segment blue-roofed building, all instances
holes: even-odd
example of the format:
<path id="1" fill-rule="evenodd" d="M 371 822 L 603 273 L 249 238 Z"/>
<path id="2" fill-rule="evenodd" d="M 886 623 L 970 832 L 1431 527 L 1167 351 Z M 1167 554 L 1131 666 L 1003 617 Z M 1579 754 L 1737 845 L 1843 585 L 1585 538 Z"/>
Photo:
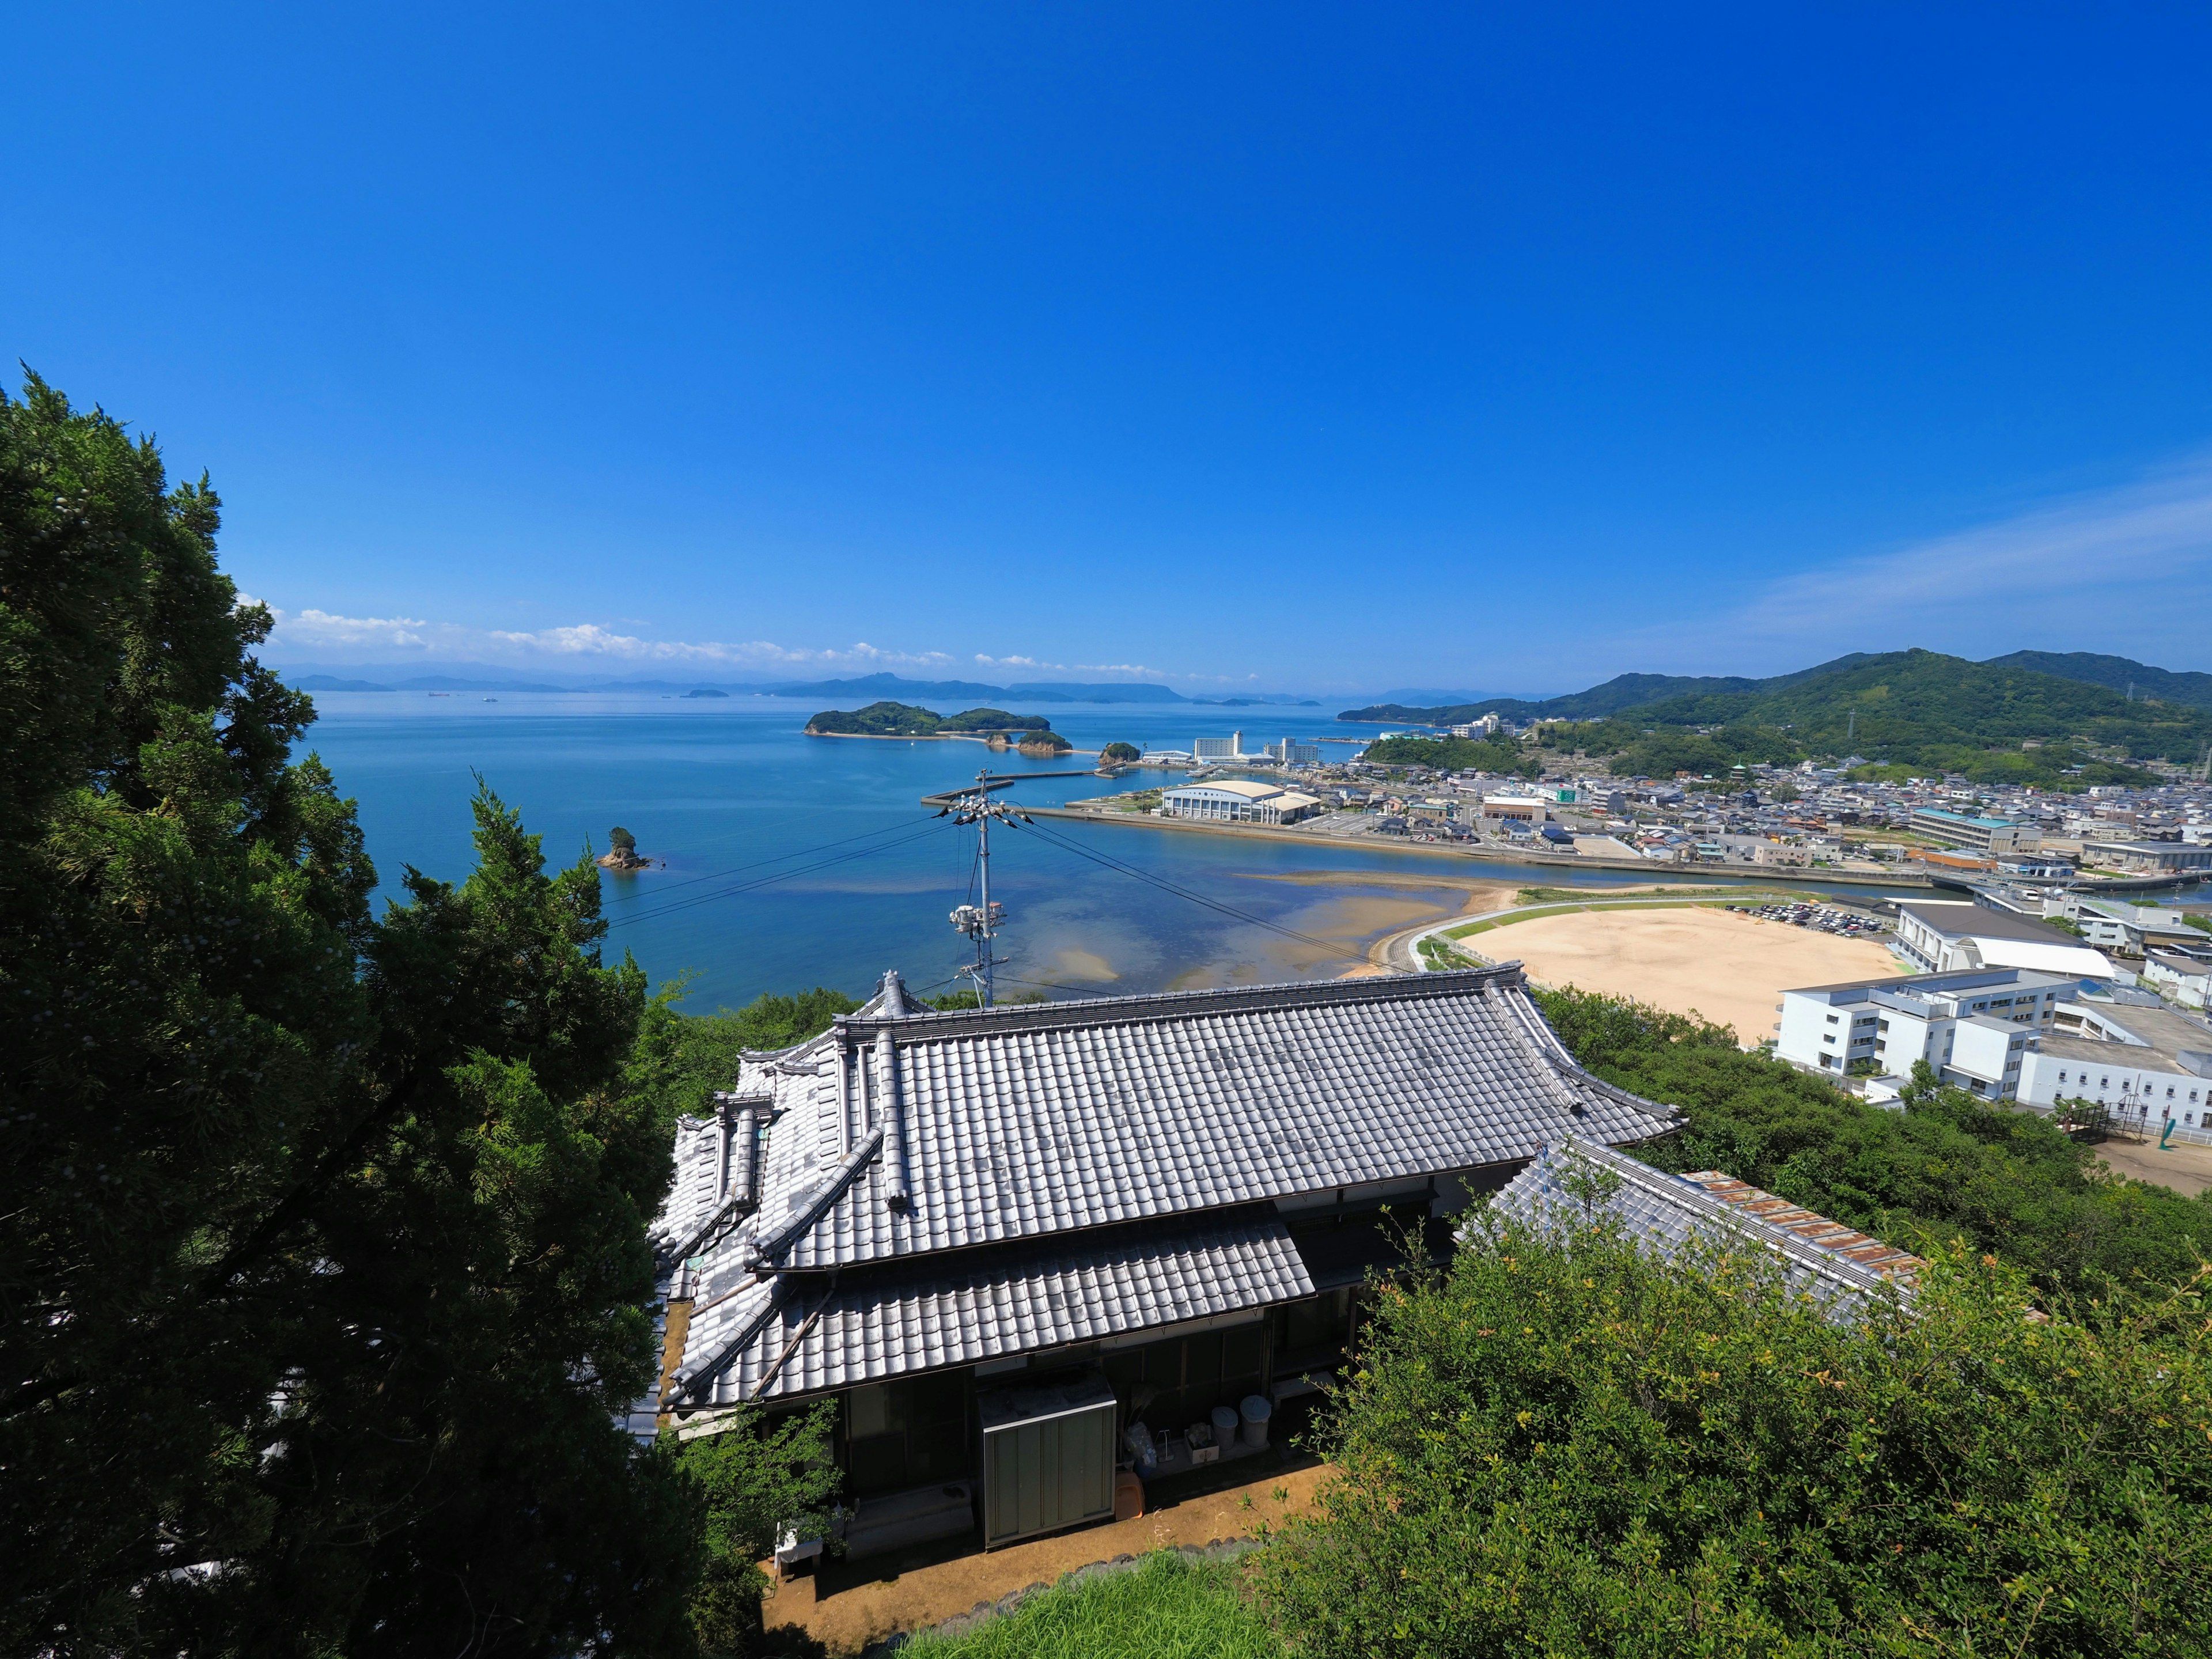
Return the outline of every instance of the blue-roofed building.
<path id="1" fill-rule="evenodd" d="M 2011 858 L 2040 850 L 2042 832 L 2036 825 L 1932 808 L 1917 808 L 1910 816 L 1911 830 L 1951 847 L 1992 859 Z"/>

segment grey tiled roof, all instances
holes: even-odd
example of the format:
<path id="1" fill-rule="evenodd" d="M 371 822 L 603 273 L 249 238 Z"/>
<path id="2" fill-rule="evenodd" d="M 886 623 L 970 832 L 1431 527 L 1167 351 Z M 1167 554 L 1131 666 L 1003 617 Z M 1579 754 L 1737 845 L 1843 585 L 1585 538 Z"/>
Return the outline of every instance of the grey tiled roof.
<path id="1" fill-rule="evenodd" d="M 1575 1069 L 1526 1000 L 1517 973 L 1492 969 L 1051 1005 L 844 1024 L 840 1068 L 815 1097 L 832 1115 L 823 1146 L 855 1142 L 894 1109 L 903 1115 L 912 1208 L 893 1209 L 881 1159 L 862 1171 L 815 1225 L 792 1237 L 775 1261 L 793 1269 L 848 1264 L 1190 1212 L 1520 1158 L 1570 1130 L 1608 1142 L 1637 1142 L 1671 1127 L 1673 1114 L 1611 1089 Z M 872 1047 L 888 1029 L 896 1054 L 896 1103 L 884 1101 Z"/>
<path id="2" fill-rule="evenodd" d="M 1905 1291 L 1919 1260 L 1716 1171 L 1678 1177 L 1604 1146 L 1570 1140 L 1548 1146 L 1490 1201 L 1491 1212 L 1547 1228 L 1564 1219 L 1580 1220 L 1601 1209 L 1628 1235 L 1668 1255 L 1692 1242 L 1754 1244 L 1775 1255 L 1789 1286 L 1824 1304 L 1856 1306 L 1867 1297 L 1882 1296 L 1895 1279 Z M 1575 1189 L 1594 1175 L 1602 1194 Z M 1480 1229 L 1480 1215 L 1468 1226 Z"/>
<path id="3" fill-rule="evenodd" d="M 1609 1086 L 1577 1068 L 1528 1001 L 1521 973 L 1514 967 L 941 1013 L 921 1011 L 891 975 L 868 1007 L 790 1051 L 745 1056 L 721 1115 L 679 1125 L 678 1182 L 654 1237 L 693 1311 L 680 1369 L 691 1397 L 721 1394 L 799 1339 L 783 1367 L 798 1378 L 843 1376 L 842 1346 L 872 1340 L 841 1310 L 890 1295 L 885 1274 L 966 1275 L 963 1254 L 1015 1246 L 1034 1259 L 1071 1250 L 1103 1273 L 1150 1261 L 1142 1224 L 1172 1236 L 1273 1201 L 1518 1163 L 1566 1134 L 1617 1144 L 1641 1142 L 1675 1127 L 1676 1114 Z M 988 1358 L 1030 1349 L 1032 1326 L 1015 1317 L 980 1326 Z M 1235 1300 L 1249 1261 L 1194 1250 L 1186 1271 L 1227 1274 L 1218 1294 Z M 799 1332 L 831 1269 L 842 1298 Z M 1194 1279 L 1181 1286 L 1192 1306 L 1216 1293 Z M 749 1160 L 727 1155 L 730 1133 L 744 1135 Z"/>
<path id="4" fill-rule="evenodd" d="M 695 1316 L 689 1353 L 722 1363 L 700 1396 L 713 1405 L 809 1394 L 907 1374 L 1107 1338 L 1223 1314 L 1257 1310 L 1313 1294 L 1316 1289 L 1282 1222 L 1270 1214 L 1251 1213 L 1206 1224 L 1112 1230 L 1042 1251 L 1022 1246 L 967 1253 L 832 1283 L 830 1275 L 793 1276 L 779 1297 L 775 1280 Z"/>

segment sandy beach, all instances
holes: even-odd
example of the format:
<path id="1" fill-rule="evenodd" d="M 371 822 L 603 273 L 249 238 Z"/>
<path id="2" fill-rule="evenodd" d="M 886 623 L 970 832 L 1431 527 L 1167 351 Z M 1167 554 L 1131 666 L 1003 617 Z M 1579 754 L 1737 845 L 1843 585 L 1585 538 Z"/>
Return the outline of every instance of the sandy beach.
<path id="1" fill-rule="evenodd" d="M 1901 973 L 1886 946 L 1866 940 L 1844 939 L 1710 907 L 1578 912 L 1534 919 L 1477 934 L 1468 944 L 1494 960 L 1519 960 L 1539 982 L 1627 997 L 1731 1026 L 1747 1048 L 1773 1034 L 1779 994 L 1784 989 Z"/>

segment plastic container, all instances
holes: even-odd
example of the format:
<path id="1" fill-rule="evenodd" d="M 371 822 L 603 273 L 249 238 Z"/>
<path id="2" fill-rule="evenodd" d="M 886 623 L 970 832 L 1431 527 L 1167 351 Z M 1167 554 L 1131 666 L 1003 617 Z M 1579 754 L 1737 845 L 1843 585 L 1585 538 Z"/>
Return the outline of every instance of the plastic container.
<path id="1" fill-rule="evenodd" d="M 1151 1434 L 1141 1423 L 1130 1425 L 1125 1434 L 1124 1440 L 1134 1461 L 1137 1471 L 1141 1474 L 1151 1474 L 1157 1468 L 1158 1448 Z"/>
<path id="2" fill-rule="evenodd" d="M 1241 1401 L 1242 1433 L 1244 1444 L 1254 1449 L 1265 1449 L 1268 1443 L 1269 1426 L 1273 1407 L 1266 1398 L 1255 1395 L 1247 1396 Z"/>
<path id="3" fill-rule="evenodd" d="M 1225 1407 L 1215 1407 L 1210 1413 L 1215 1443 L 1224 1449 L 1237 1443 L 1239 1415 L 1237 1410 Z"/>

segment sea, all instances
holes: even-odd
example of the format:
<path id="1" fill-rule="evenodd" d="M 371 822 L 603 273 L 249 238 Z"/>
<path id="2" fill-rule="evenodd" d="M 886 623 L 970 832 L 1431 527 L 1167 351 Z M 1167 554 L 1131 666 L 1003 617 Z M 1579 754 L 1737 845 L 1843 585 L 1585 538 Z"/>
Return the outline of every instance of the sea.
<path id="1" fill-rule="evenodd" d="M 607 957 L 633 956 L 657 986 L 681 984 L 685 1010 L 701 1013 L 818 985 L 863 996 L 889 969 L 929 996 L 951 990 L 974 949 L 948 918 L 978 890 L 978 833 L 923 803 L 924 796 L 974 783 L 977 773 L 1035 775 L 1070 770 L 1084 759 L 1036 760 L 966 741 L 807 738 L 802 730 L 818 704 L 762 696 L 693 699 L 634 694 L 426 693 L 317 692 L 318 720 L 301 746 L 319 753 L 356 807 L 385 899 L 399 899 L 406 868 L 457 883 L 472 868 L 471 800 L 480 780 L 516 810 L 555 866 L 605 851 L 612 827 L 627 828 L 651 869 L 603 875 Z M 1355 969 L 1382 935 L 1464 908 L 1468 883 L 1567 884 L 1557 870 L 1392 849 L 1199 835 L 1146 827 L 1044 819 L 991 830 L 990 896 L 1007 908 L 996 971 L 999 994 L 1072 997 L 1335 976 Z M 1323 742 L 1325 757 L 1349 757 L 1372 733 L 1351 738 L 1319 708 L 1058 703 L 1042 710 L 1081 750 L 1126 740 L 1147 750 L 1189 750 L 1194 738 L 1242 732 L 1248 751 L 1285 737 Z M 1000 793 L 1015 805 L 1051 805 L 1177 776 L 1142 771 L 1130 782 L 1033 775 Z M 1572 884 L 1602 889 L 1661 878 L 1596 870 L 1572 872 Z"/>

